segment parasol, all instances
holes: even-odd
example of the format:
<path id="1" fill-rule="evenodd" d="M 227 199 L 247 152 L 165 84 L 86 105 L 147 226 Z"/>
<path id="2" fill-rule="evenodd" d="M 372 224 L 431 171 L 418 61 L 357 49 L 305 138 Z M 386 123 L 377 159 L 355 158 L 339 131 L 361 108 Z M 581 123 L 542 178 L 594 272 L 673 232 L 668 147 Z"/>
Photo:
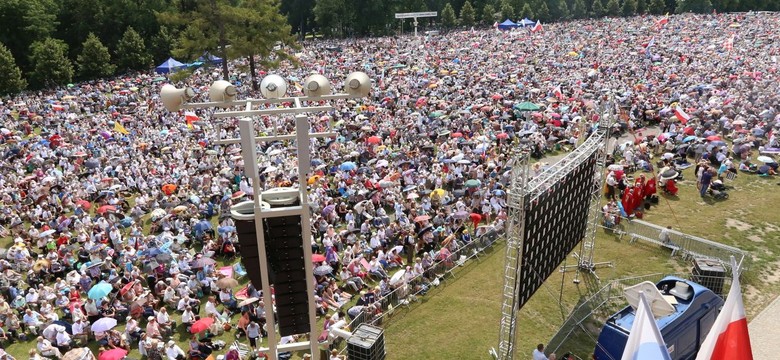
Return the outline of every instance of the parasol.
<path id="1" fill-rule="evenodd" d="M 91 330 L 94 332 L 104 332 L 113 329 L 117 324 L 117 320 L 113 318 L 108 317 L 104 317 L 94 322 L 91 326 Z"/>
<path id="2" fill-rule="evenodd" d="M 57 231 L 52 229 L 51 229 L 49 230 L 44 231 L 40 233 L 39 232 L 38 238 L 44 238 L 52 235 Z"/>
<path id="3" fill-rule="evenodd" d="M 217 287 L 221 289 L 228 289 L 233 288 L 238 286 L 238 281 L 232 278 L 222 278 L 217 281 Z"/>
<path id="4" fill-rule="evenodd" d="M 390 279 L 389 281 L 389 285 L 393 286 L 398 284 L 402 282 L 402 281 L 405 277 L 406 271 L 405 269 L 401 269 L 394 273 L 393 275 Z"/>
<path id="5" fill-rule="evenodd" d="M 214 319 L 210 317 L 206 317 L 199 320 L 198 320 L 191 325 L 190 331 L 192 334 L 196 334 L 202 332 L 206 330 L 214 323 Z"/>
<path id="6" fill-rule="evenodd" d="M 112 205 L 104 205 L 97 209 L 97 214 L 102 215 L 109 211 L 112 212 L 116 211 L 116 207 Z"/>
<path id="7" fill-rule="evenodd" d="M 673 169 L 671 169 L 664 171 L 660 176 L 661 180 L 668 180 L 676 178 L 678 176 L 678 172 L 677 171 Z"/>
<path id="8" fill-rule="evenodd" d="M 421 222 L 425 221 L 430 220 L 431 217 L 428 215 L 421 215 L 414 218 L 415 223 L 416 222 Z"/>
<path id="9" fill-rule="evenodd" d="M 756 160 L 763 163 L 774 163 L 775 161 L 771 157 L 767 156 L 758 156 Z"/>
<path id="10" fill-rule="evenodd" d="M 91 288 L 88 293 L 88 297 L 91 299 L 101 299 L 107 295 L 111 292 L 113 288 L 111 284 L 104 282 L 100 282 Z"/>
<path id="11" fill-rule="evenodd" d="M 326 261 L 326 257 L 324 255 L 320 254 L 313 254 L 312 257 L 312 262 L 314 263 L 318 263 Z"/>
<path id="12" fill-rule="evenodd" d="M 94 355 L 89 348 L 83 347 L 81 348 L 76 348 L 69 351 L 63 355 L 62 360 L 91 360 L 95 359 Z"/>
<path id="13" fill-rule="evenodd" d="M 125 350 L 121 348 L 117 348 L 109 350 L 108 350 L 101 352 L 98 356 L 98 360 L 120 360 L 124 359 L 128 352 Z"/>
<path id="14" fill-rule="evenodd" d="M 170 195 L 174 192 L 176 191 L 177 187 L 175 184 L 170 184 L 170 183 L 162 186 L 161 189 L 166 195 Z"/>
<path id="15" fill-rule="evenodd" d="M 331 266 L 327 265 L 322 265 L 317 267 L 313 270 L 313 274 L 315 275 L 322 276 L 330 274 L 333 270 Z"/>

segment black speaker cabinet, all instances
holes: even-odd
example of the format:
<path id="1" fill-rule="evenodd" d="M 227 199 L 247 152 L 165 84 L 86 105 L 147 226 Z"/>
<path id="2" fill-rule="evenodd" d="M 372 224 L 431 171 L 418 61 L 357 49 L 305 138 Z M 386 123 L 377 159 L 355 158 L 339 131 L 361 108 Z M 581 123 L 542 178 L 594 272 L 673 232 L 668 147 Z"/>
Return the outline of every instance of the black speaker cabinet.
<path id="1" fill-rule="evenodd" d="M 726 274 L 726 272 L 722 264 L 717 261 L 706 259 L 695 259 L 693 262 L 694 265 L 692 269 L 692 280 L 706 287 L 719 295 L 723 294 L 724 281 Z"/>

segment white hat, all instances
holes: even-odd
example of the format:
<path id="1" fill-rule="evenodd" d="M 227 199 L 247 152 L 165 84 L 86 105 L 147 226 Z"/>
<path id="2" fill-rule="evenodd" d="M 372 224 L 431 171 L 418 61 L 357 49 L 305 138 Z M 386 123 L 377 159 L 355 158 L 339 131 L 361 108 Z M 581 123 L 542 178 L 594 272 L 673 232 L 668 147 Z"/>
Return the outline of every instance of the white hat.
<path id="1" fill-rule="evenodd" d="M 168 346 L 172 346 L 176 344 L 175 343 L 173 340 L 171 340 L 167 342 Z"/>

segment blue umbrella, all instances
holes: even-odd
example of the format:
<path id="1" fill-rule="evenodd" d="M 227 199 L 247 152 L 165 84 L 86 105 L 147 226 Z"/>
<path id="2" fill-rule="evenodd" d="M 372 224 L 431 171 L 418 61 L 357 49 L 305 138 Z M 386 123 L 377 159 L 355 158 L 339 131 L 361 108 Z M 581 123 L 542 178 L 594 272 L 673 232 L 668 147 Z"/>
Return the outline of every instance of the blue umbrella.
<path id="1" fill-rule="evenodd" d="M 692 141 L 698 138 L 695 136 L 688 136 L 684 138 L 683 141 L 685 143 Z"/>
<path id="2" fill-rule="evenodd" d="M 104 282 L 100 282 L 91 288 L 88 293 L 88 297 L 91 299 L 101 299 L 107 295 L 111 292 L 113 288 L 111 284 Z"/>
<path id="3" fill-rule="evenodd" d="M 357 168 L 357 165 L 353 162 L 343 162 L 339 167 L 340 170 L 345 171 L 351 171 Z"/>
<path id="4" fill-rule="evenodd" d="M 197 232 L 203 232 L 207 231 L 211 229 L 211 224 L 210 222 L 205 220 L 201 220 L 194 226 L 194 230 Z"/>
<path id="5" fill-rule="evenodd" d="M 234 231 L 237 229 L 233 226 L 222 226 L 218 228 L 218 233 L 221 234 L 227 233 L 230 232 Z"/>

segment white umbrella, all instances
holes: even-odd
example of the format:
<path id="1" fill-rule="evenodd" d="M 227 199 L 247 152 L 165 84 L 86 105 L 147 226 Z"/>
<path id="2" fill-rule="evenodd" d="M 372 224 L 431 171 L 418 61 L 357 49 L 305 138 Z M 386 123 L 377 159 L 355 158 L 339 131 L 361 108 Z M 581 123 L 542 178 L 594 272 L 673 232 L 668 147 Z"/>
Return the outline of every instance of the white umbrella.
<path id="1" fill-rule="evenodd" d="M 116 319 L 107 317 L 105 317 L 98 320 L 92 324 L 91 329 L 94 332 L 104 332 L 113 329 L 117 324 Z"/>
<path id="2" fill-rule="evenodd" d="M 393 286 L 396 285 L 401 282 L 404 278 L 406 271 L 405 269 L 400 269 L 402 270 L 399 270 L 394 274 L 393 275 L 389 281 L 389 285 Z"/>
<path id="3" fill-rule="evenodd" d="M 269 173 L 277 170 L 277 167 L 273 166 L 269 166 L 262 172 L 265 173 Z"/>
<path id="4" fill-rule="evenodd" d="M 739 125 L 743 126 L 747 124 L 746 121 L 742 120 L 737 120 L 733 121 L 734 126 L 735 125 Z"/>
<path id="5" fill-rule="evenodd" d="M 283 151 L 278 149 L 276 149 L 271 151 L 267 154 L 270 156 L 275 156 L 283 153 Z"/>
<path id="6" fill-rule="evenodd" d="M 775 161 L 771 157 L 767 156 L 761 156 L 757 157 L 757 160 L 763 163 L 774 163 Z"/>
<path id="7" fill-rule="evenodd" d="M 57 230 L 49 229 L 51 230 L 42 231 L 44 232 L 39 233 L 38 237 L 41 238 L 43 238 L 51 235 L 55 233 L 56 231 Z"/>
<path id="8" fill-rule="evenodd" d="M 52 339 L 56 337 L 58 331 L 63 330 L 61 331 L 65 331 L 67 329 L 63 326 L 58 324 L 51 324 L 43 330 L 42 334 L 45 338 L 50 339 Z"/>
<path id="9" fill-rule="evenodd" d="M 380 167 L 386 167 L 390 164 L 389 163 L 387 160 L 383 159 L 378 161 L 377 162 L 375 166 L 375 167 L 379 168 Z"/>
<path id="10" fill-rule="evenodd" d="M 613 164 L 607 167 L 609 168 L 606 168 L 610 171 L 621 171 L 623 170 L 623 166 L 618 164 Z"/>

